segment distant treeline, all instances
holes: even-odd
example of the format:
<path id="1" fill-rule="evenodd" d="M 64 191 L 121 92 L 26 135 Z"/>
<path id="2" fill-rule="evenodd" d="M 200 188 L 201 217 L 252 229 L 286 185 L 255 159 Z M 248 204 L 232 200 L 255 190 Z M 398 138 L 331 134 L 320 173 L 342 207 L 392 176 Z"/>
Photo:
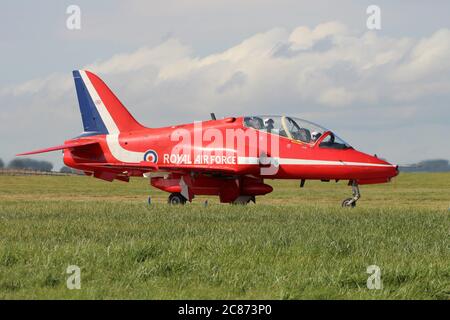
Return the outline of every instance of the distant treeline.
<path id="1" fill-rule="evenodd" d="M 73 174 L 84 175 L 83 171 L 78 170 L 70 168 L 71 167 L 64 166 L 58 171 L 61 173 L 69 174 Z"/>
<path id="2" fill-rule="evenodd" d="M 53 167 L 52 163 L 48 161 L 42 161 L 26 158 L 22 158 L 18 159 L 15 159 L 10 162 L 9 163 L 7 167 L 9 169 L 27 169 L 39 171 L 52 171 Z"/>
<path id="3" fill-rule="evenodd" d="M 11 161 L 6 165 L 2 159 L 0 159 L 0 169 L 21 170 L 28 170 L 48 172 L 55 172 L 52 167 L 54 167 L 52 163 L 48 161 L 41 161 L 33 159 L 27 158 L 18 158 Z M 60 173 L 71 174 L 83 174 L 83 172 L 75 169 L 70 168 L 64 165 L 59 171 Z"/>
<path id="4" fill-rule="evenodd" d="M 449 162 L 448 160 L 440 159 L 434 159 L 432 160 L 427 160 L 420 162 L 419 163 L 407 166 L 401 166 L 399 167 L 400 171 L 405 172 L 445 172 L 450 171 L 450 167 Z"/>

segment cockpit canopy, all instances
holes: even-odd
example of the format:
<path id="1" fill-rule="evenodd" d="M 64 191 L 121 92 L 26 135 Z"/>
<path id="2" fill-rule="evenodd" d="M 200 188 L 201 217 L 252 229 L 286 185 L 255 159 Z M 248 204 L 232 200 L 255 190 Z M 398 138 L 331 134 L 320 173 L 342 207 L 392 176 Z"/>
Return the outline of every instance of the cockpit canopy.
<path id="1" fill-rule="evenodd" d="M 293 140 L 313 145 L 320 141 L 319 146 L 323 148 L 344 149 L 351 148 L 348 144 L 329 130 L 311 122 L 297 118 L 285 116 L 249 116 L 244 118 L 244 126 L 258 130 L 266 131 L 271 134 L 275 134 Z"/>

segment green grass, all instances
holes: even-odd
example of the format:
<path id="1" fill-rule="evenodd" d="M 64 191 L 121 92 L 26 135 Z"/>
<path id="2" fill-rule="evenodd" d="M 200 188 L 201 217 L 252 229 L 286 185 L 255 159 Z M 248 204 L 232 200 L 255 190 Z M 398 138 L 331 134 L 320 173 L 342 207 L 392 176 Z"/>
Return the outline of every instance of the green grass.
<path id="1" fill-rule="evenodd" d="M 183 207 L 172 207 L 165 204 L 167 194 L 150 189 L 146 179 L 136 179 L 128 184 L 120 182 L 109 183 L 86 177 L 14 177 L 0 176 L 0 298 L 53 299 L 104 299 L 111 298 L 176 299 L 215 298 L 234 299 L 450 299 L 450 174 L 401 174 L 393 184 L 361 186 L 362 197 L 355 209 L 340 209 L 340 202 L 350 195 L 350 188 L 341 183 L 307 182 L 304 189 L 299 189 L 297 181 L 278 181 L 273 183 L 275 192 L 259 199 L 256 205 L 243 206 L 221 205 L 211 196 L 207 209 L 203 207 L 204 196 Z M 366 267 L 374 264 L 382 269 L 383 290 L 368 290 Z M 78 265 L 81 269 L 81 290 L 67 290 L 67 265 Z M 154 203 L 149 207 L 146 201 L 150 193 Z"/>

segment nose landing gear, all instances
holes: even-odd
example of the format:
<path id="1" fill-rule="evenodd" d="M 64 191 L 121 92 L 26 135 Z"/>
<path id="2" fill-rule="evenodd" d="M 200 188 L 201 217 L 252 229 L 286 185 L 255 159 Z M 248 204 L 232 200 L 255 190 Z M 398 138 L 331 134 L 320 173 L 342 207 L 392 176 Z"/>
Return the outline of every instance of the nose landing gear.
<path id="1" fill-rule="evenodd" d="M 352 192 L 353 196 L 354 197 L 345 199 L 342 203 L 342 207 L 350 207 L 352 208 L 356 206 L 356 202 L 360 199 L 361 195 L 359 189 L 358 182 L 357 184 L 356 180 L 353 180 L 352 183 Z"/>

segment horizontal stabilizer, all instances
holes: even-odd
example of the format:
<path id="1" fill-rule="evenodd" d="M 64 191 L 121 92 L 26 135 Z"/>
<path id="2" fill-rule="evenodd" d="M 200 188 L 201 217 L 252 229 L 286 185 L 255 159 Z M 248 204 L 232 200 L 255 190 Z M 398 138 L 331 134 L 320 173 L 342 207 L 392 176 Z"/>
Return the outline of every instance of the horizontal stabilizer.
<path id="1" fill-rule="evenodd" d="M 90 141 L 82 140 L 84 141 L 74 142 L 58 146 L 28 152 L 24 153 L 17 154 L 16 156 L 23 156 L 28 155 L 37 154 L 55 151 L 80 147 L 90 145 L 96 144 L 99 142 L 88 140 Z"/>

